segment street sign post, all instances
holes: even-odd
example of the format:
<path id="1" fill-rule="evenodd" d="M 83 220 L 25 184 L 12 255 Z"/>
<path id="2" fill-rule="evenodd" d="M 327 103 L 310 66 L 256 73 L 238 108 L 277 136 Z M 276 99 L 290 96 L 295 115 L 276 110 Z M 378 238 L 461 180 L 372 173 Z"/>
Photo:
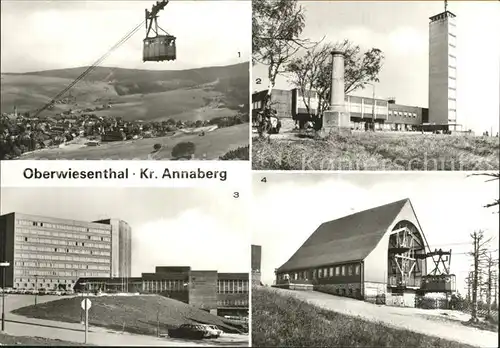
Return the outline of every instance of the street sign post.
<path id="1" fill-rule="evenodd" d="M 91 307 L 91 303 L 90 299 L 86 298 L 87 299 L 82 300 L 81 305 L 82 308 L 85 312 L 85 344 L 87 344 L 88 330 L 89 323 L 88 322 L 88 312 Z"/>

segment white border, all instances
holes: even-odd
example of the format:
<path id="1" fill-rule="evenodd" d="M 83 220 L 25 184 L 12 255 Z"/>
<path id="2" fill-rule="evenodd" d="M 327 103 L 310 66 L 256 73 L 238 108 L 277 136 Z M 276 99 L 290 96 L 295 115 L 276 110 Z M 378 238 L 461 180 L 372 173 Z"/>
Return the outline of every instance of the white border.
<path id="1" fill-rule="evenodd" d="M 231 188 L 239 192 L 248 192 L 248 184 L 251 179 L 250 161 L 121 161 L 117 160 L 111 161 L 43 161 L 32 160 L 28 161 L 2 161 L 0 168 L 0 187 L 111 187 L 115 186 L 128 187 L 204 187 Z M 128 178 L 88 178 L 69 177 L 70 171 L 84 173 L 95 172 L 104 177 L 103 171 L 110 171 L 110 169 L 116 172 L 121 171 L 128 171 Z M 171 174 L 174 171 L 188 171 L 196 174 L 200 173 L 204 178 L 179 178 L 171 179 L 162 176 L 167 168 Z M 31 179 L 25 178 L 24 173 L 30 174 L 36 171 L 46 173 L 57 172 L 52 178 Z M 150 178 L 141 177 L 141 171 L 145 169 L 155 171 Z M 207 173 L 211 173 L 212 178 L 207 178 Z M 66 175 L 66 178 L 56 177 L 59 175 Z"/>

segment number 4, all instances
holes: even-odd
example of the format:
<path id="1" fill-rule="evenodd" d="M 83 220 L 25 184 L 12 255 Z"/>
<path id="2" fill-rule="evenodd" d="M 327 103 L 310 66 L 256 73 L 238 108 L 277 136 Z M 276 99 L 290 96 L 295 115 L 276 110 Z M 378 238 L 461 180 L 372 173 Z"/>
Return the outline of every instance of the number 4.
<path id="1" fill-rule="evenodd" d="M 266 183 L 267 182 L 267 178 L 265 177 L 264 176 L 261 180 L 261 182 Z"/>

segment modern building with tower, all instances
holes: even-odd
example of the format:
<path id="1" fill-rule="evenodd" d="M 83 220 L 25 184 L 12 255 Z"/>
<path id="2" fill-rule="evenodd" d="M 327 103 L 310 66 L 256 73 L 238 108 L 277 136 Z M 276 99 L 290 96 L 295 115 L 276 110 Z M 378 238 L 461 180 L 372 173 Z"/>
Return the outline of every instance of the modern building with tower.
<path id="1" fill-rule="evenodd" d="M 80 290 L 112 292 L 125 292 L 147 294 L 159 294 L 191 305 L 197 308 L 222 316 L 226 315 L 248 317 L 249 301 L 249 273 L 220 273 L 215 270 L 193 270 L 188 266 L 157 266 L 154 273 L 142 273 L 141 277 L 120 278 L 100 277 L 81 277 L 75 286 L 76 291 Z"/>
<path id="2" fill-rule="evenodd" d="M 430 292 L 452 293 L 455 289 L 455 276 L 450 274 L 449 263 L 450 252 L 439 250 L 431 252 L 410 200 L 406 199 L 363 211 L 335 220 L 322 223 L 289 260 L 276 270 L 276 286 L 298 290 L 313 290 L 343 296 L 347 296 L 381 304 L 412 307 L 416 306 L 419 298 Z M 430 258 L 435 268 L 427 273 L 427 262 Z"/>
<path id="3" fill-rule="evenodd" d="M 6 287 L 21 289 L 72 290 L 78 279 L 82 277 L 130 277 L 131 251 L 130 227 L 124 222 L 120 220 L 103 220 L 99 222 L 90 222 L 31 215 L 14 212 L 0 216 L 0 260 L 9 262 L 11 266 L 6 269 Z"/>
<path id="4" fill-rule="evenodd" d="M 334 127 L 349 128 L 355 130 L 367 129 L 373 125 L 375 130 L 410 131 L 438 131 L 442 132 L 457 131 L 462 131 L 462 125 L 458 123 L 457 112 L 457 32 L 456 15 L 447 10 L 447 4 L 445 0 L 445 11 L 430 17 L 429 34 L 428 108 L 400 104 L 396 104 L 396 99 L 391 97 L 385 99 L 375 98 L 375 92 L 372 98 L 344 95 L 344 62 L 342 52 L 332 52 L 332 73 L 331 98 L 328 109 L 323 111 L 323 127 Z M 318 103 L 316 91 L 302 91 L 298 89 L 290 90 L 273 90 L 271 97 L 271 105 L 276 109 L 278 118 L 288 118 L 293 120 L 301 127 L 315 115 Z M 267 91 L 261 91 L 252 94 L 252 112 L 253 120 L 262 108 Z"/>
<path id="5" fill-rule="evenodd" d="M 457 39 L 456 16 L 448 10 L 445 5 L 445 11 L 430 18 L 429 29 L 429 125 L 430 124 L 443 129 L 455 129 L 459 127 L 457 123 L 457 92 Z"/>

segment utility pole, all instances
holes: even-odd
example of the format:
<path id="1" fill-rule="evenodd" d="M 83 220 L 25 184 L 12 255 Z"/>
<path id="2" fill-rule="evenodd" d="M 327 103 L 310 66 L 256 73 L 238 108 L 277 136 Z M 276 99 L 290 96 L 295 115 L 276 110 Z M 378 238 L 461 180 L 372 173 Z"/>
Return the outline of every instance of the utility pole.
<path id="1" fill-rule="evenodd" d="M 478 308 L 477 300 L 478 280 L 479 258 L 479 236 L 475 231 L 472 236 L 473 238 L 473 243 L 474 249 L 473 247 L 474 269 L 473 273 L 472 296 L 472 306 L 471 319 L 474 323 L 478 321 L 477 314 L 477 306 Z"/>
<path id="2" fill-rule="evenodd" d="M 160 337 L 160 328 L 159 313 L 159 306 L 157 309 L 157 337 Z"/>
<path id="3" fill-rule="evenodd" d="M 471 302 L 471 286 L 473 277 L 473 273 L 471 270 L 468 275 L 466 279 L 467 285 L 467 298 L 468 302 Z"/>

